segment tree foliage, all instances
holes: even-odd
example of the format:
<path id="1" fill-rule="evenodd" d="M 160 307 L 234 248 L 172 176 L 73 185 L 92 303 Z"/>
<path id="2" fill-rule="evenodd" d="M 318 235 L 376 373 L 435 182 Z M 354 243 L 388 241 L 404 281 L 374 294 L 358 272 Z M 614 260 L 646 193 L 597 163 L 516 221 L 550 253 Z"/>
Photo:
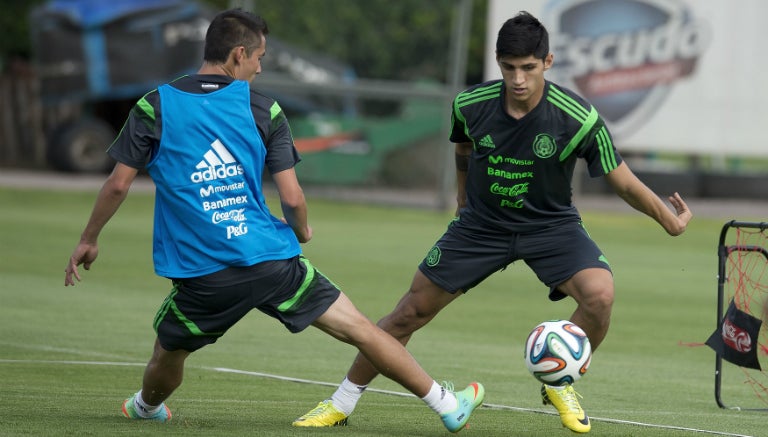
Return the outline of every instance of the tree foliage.
<path id="1" fill-rule="evenodd" d="M 7 59 L 14 56 L 23 57 L 29 57 L 30 53 L 30 25 L 35 23 L 29 23 L 28 16 L 32 8 L 42 3 L 44 0 L 27 0 L 23 1 L 13 0 L 0 0 L 0 29 L 2 29 L 0 40 L 0 59 Z"/>
<path id="2" fill-rule="evenodd" d="M 375 79 L 406 80 L 429 79 L 445 82 L 449 63 L 451 35 L 454 25 L 457 0 L 207 0 L 198 0 L 218 10 L 239 6 L 263 16 L 269 24 L 271 35 L 295 46 L 325 54 L 351 66 L 359 77 Z M 30 10 L 45 0 L 0 0 L 4 12 L 0 16 L 0 27 L 3 31 L 0 40 L 0 59 L 7 59 L 13 56 L 30 57 L 30 27 L 35 25 L 28 20 Z M 482 80 L 483 60 L 485 56 L 485 41 L 487 6 L 487 0 L 473 0 L 470 35 L 468 46 L 467 83 L 473 83 Z"/>
<path id="3" fill-rule="evenodd" d="M 299 47 L 327 54 L 352 66 L 358 77 L 377 79 L 406 80 L 429 79 L 445 82 L 449 64 L 450 46 L 458 0 L 259 0 L 255 1 L 209 0 L 209 4 L 220 9 L 240 5 L 264 17 L 270 27 L 270 35 Z M 487 13 L 487 0 L 473 0 L 467 69 L 468 83 L 482 80 Z"/>

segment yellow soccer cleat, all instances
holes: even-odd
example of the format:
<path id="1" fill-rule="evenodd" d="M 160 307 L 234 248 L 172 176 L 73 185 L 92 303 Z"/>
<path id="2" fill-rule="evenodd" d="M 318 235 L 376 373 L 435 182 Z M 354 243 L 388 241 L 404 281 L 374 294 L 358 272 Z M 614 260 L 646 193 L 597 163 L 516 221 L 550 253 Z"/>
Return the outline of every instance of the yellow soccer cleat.
<path id="1" fill-rule="evenodd" d="M 573 432 L 582 433 L 588 433 L 591 429 L 591 424 L 589 418 L 580 405 L 578 401 L 579 394 L 573 388 L 571 384 L 560 387 L 555 387 L 546 385 L 542 385 L 541 392 L 543 403 L 552 405 L 558 410 L 562 424 Z"/>
<path id="2" fill-rule="evenodd" d="M 335 408 L 331 400 L 329 399 L 321 402 L 313 409 L 304 415 L 293 421 L 292 425 L 296 427 L 321 427 L 346 426 L 348 416 Z"/>

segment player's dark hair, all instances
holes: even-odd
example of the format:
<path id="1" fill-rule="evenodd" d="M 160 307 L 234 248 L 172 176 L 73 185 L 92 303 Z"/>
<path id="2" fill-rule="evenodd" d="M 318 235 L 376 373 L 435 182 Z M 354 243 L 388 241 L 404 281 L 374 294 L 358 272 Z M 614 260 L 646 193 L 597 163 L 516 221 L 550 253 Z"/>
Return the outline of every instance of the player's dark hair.
<path id="1" fill-rule="evenodd" d="M 238 8 L 224 11 L 218 14 L 211 22 L 206 34 L 204 52 L 204 61 L 214 64 L 221 64 L 225 63 L 232 49 L 241 46 L 246 47 L 246 54 L 250 56 L 254 49 L 258 48 L 261 43 L 261 36 L 269 33 L 265 19 L 251 13 Z"/>
<path id="2" fill-rule="evenodd" d="M 496 45 L 496 51 L 499 56 L 526 57 L 532 55 L 538 59 L 543 59 L 549 54 L 549 45 L 548 32 L 541 22 L 536 17 L 525 11 L 521 11 L 515 16 L 507 20 L 502 26 L 498 33 Z"/>

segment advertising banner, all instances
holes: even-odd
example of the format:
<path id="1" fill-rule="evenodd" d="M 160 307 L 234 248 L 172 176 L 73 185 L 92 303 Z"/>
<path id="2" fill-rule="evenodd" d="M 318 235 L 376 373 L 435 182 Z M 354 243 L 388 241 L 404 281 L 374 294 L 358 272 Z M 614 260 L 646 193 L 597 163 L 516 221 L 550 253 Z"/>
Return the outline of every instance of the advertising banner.
<path id="1" fill-rule="evenodd" d="M 501 78 L 494 56 L 497 33 L 503 22 L 524 9 L 540 19 L 550 32 L 550 49 L 554 54 L 554 64 L 544 77 L 580 94 L 592 103 L 607 122 L 620 150 L 642 152 L 666 152 L 718 156 L 768 156 L 768 143 L 761 128 L 768 123 L 768 89 L 761 79 L 768 66 L 768 59 L 765 55 L 768 27 L 762 22 L 768 14 L 768 2 L 760 0 L 521 0 L 516 1 L 490 0 L 485 71 L 486 79 Z"/>

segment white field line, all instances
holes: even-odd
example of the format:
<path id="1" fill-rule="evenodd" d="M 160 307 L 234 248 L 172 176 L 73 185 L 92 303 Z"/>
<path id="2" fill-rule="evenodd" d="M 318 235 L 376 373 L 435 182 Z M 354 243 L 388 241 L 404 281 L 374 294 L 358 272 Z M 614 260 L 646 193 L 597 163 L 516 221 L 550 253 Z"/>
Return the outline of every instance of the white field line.
<path id="1" fill-rule="evenodd" d="M 616 419 L 590 416 L 592 420 L 597 421 L 651 428 L 684 431 L 696 433 L 729 437 L 754 437 L 748 435 L 667 425 L 654 424 Z M 196 368 L 218 372 L 260 377 L 290 382 L 332 387 L 337 387 L 339 383 L 325 382 L 291 377 L 258 372 L 219 367 L 193 366 Z M 28 360 L 0 359 L 0 364 L 49 364 L 103 366 L 146 366 L 145 362 L 87 361 L 63 360 Z M 483 403 L 483 407 L 492 409 L 505 410 L 551 415 L 556 415 L 551 411 L 494 404 Z M 365 391 L 404 397 L 415 397 L 413 394 L 387 390 L 370 388 Z"/>

